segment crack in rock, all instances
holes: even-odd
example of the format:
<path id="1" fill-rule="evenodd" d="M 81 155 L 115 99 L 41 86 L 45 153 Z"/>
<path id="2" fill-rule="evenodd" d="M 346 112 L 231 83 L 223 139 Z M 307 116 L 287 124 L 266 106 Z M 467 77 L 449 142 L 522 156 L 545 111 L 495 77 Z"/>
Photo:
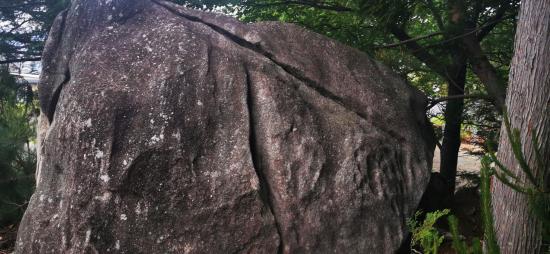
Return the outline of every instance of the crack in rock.
<path id="1" fill-rule="evenodd" d="M 185 253 L 321 253 L 338 251 L 348 253 L 395 253 L 406 234 L 405 219 L 414 212 L 427 182 L 434 144 L 421 133 L 429 125 L 419 104 L 423 98 L 388 69 L 380 68 L 367 55 L 312 32 L 280 23 L 245 25 L 234 19 L 186 9 L 161 0 L 128 0 L 106 1 L 71 0 L 72 8 L 56 19 L 44 51 L 44 67 L 40 87 L 42 117 L 51 123 L 39 147 L 43 152 L 39 159 L 41 179 L 20 226 L 16 253 L 111 251 Z"/>
<path id="2" fill-rule="evenodd" d="M 42 110 L 47 114 L 45 114 L 50 124 L 53 122 L 54 115 L 57 108 L 58 101 L 62 90 L 65 85 L 70 81 L 71 75 L 68 64 L 69 59 L 65 61 L 67 61 L 64 67 L 63 76 L 63 80 L 58 84 L 53 86 L 54 90 L 53 93 L 46 92 L 46 96 L 52 96 L 50 97 L 46 97 L 40 96 L 41 103 L 44 101 L 48 102 L 48 104 L 42 104 Z M 62 18 L 59 22 L 58 32 L 55 36 L 49 35 L 55 39 L 55 41 L 48 42 L 53 45 L 57 45 L 57 50 L 55 51 L 57 54 L 51 56 L 56 58 L 63 53 L 58 52 L 61 48 L 62 40 L 66 25 L 68 10 L 65 10 L 58 15 Z M 44 82 L 42 79 L 40 82 Z M 57 60 L 53 60 L 54 62 Z M 57 81 L 57 77 L 55 80 Z M 47 58 L 47 56 L 44 57 Z M 46 61 L 46 59 L 43 60 Z"/>
<path id="3" fill-rule="evenodd" d="M 164 8 L 175 15 L 182 17 L 190 21 L 204 24 L 236 44 L 259 54 L 263 56 L 282 69 L 288 74 L 301 81 L 307 86 L 314 90 L 322 96 L 327 98 L 342 106 L 364 120 L 368 117 L 363 113 L 356 111 L 338 96 L 326 89 L 322 87 L 315 81 L 302 74 L 294 67 L 276 60 L 271 53 L 264 49 L 261 45 L 250 42 L 214 24 L 205 21 L 198 17 L 183 13 L 167 3 L 155 0 L 150 0 L 153 2 Z"/>
<path id="4" fill-rule="evenodd" d="M 252 160 L 252 163 L 260 183 L 260 195 L 262 199 L 267 206 L 273 216 L 279 239 L 278 253 L 282 253 L 284 248 L 284 242 L 280 224 L 274 209 L 273 198 L 270 187 L 262 167 L 262 160 L 259 146 L 256 136 L 256 129 L 255 127 L 256 123 L 254 115 L 254 109 L 253 84 L 251 80 L 251 75 L 246 65 L 245 66 L 247 94 L 246 103 L 247 104 L 249 119 L 249 143 Z"/>

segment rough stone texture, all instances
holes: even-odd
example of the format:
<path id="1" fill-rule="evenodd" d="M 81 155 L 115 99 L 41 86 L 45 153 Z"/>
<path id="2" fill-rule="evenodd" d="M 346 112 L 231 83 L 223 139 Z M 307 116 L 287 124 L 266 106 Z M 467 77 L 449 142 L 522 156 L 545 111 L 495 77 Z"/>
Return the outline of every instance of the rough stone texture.
<path id="1" fill-rule="evenodd" d="M 428 182 L 434 144 L 430 127 L 424 115 L 425 98 L 388 69 L 358 51 L 296 26 L 272 22 L 245 25 L 229 17 L 189 10 L 169 3 L 149 0 L 73 0 L 70 9 L 60 15 L 53 26 L 44 55 L 44 71 L 39 89 L 43 117 L 39 151 L 38 184 L 18 233 L 17 253 L 392 253 L 400 246 L 406 231 L 405 220 L 413 213 Z"/>

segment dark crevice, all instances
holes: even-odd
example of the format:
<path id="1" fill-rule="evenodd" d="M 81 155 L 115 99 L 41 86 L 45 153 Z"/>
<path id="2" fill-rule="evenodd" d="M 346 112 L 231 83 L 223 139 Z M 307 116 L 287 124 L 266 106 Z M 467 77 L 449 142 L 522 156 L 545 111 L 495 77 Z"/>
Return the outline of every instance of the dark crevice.
<path id="1" fill-rule="evenodd" d="M 190 21 L 199 23 L 205 25 L 226 38 L 240 46 L 262 55 L 287 73 L 291 76 L 301 81 L 307 87 L 314 90 L 320 95 L 343 107 L 365 121 L 369 118 L 365 113 L 356 110 L 343 99 L 333 93 L 320 85 L 315 81 L 305 76 L 301 71 L 290 65 L 280 62 L 274 58 L 273 54 L 262 48 L 260 44 L 252 43 L 214 24 L 205 21 L 197 17 L 186 14 L 179 11 L 173 6 L 171 6 L 167 3 L 156 0 L 150 0 L 154 3 L 160 6 L 175 15 Z M 376 121 L 370 121 L 370 123 L 385 133 L 390 137 L 401 141 L 400 135 L 394 131 L 379 126 Z"/>
<path id="2" fill-rule="evenodd" d="M 213 50 L 210 45 L 207 45 L 207 64 L 206 68 L 207 68 L 205 76 L 207 76 L 209 75 L 211 71 L 212 57 L 212 50 Z"/>
<path id="3" fill-rule="evenodd" d="M 182 17 L 190 21 L 204 24 L 233 42 L 243 47 L 262 55 L 281 68 L 290 75 L 303 82 L 308 87 L 314 90 L 322 96 L 327 98 L 342 106 L 351 112 L 355 113 L 358 116 L 363 119 L 367 119 L 367 117 L 364 113 L 356 111 L 341 98 L 330 91 L 322 87 L 315 81 L 307 77 L 293 66 L 277 61 L 270 52 L 267 51 L 258 44 L 252 43 L 214 24 L 205 21 L 197 17 L 186 14 L 179 11 L 172 6 L 156 0 L 151 1 L 159 5 L 175 15 Z"/>
<path id="4" fill-rule="evenodd" d="M 271 190 L 262 166 L 262 159 L 260 154 L 257 140 L 255 127 L 256 121 L 254 115 L 254 106 L 252 86 L 252 82 L 250 78 L 250 73 L 245 65 L 246 83 L 247 90 L 246 99 L 246 104 L 248 109 L 249 123 L 249 144 L 253 167 L 259 180 L 260 196 L 264 204 L 266 204 L 274 218 L 276 229 L 279 236 L 279 244 L 277 253 L 282 254 L 284 243 L 281 228 L 274 210 L 273 199 L 271 192 Z"/>
<path id="5" fill-rule="evenodd" d="M 50 126 L 53 122 L 53 120 L 61 92 L 65 84 L 69 82 L 71 78 L 69 67 L 67 61 L 65 68 L 63 75 L 64 75 L 63 81 L 59 85 L 55 87 L 55 90 L 50 99 L 46 109 L 47 110 L 46 115 L 48 119 Z M 59 52 L 59 49 L 62 49 L 62 38 L 65 30 L 68 12 L 68 8 L 60 13 L 61 17 L 61 22 L 59 28 L 59 34 L 55 38 L 56 42 L 54 43 L 58 45 L 57 54 L 62 56 L 62 52 Z"/>
<path id="6" fill-rule="evenodd" d="M 69 82 L 71 78 L 71 74 L 69 68 L 70 67 L 67 67 L 64 74 L 64 79 L 56 88 L 56 89 L 53 94 L 49 104 L 48 109 L 47 116 L 50 124 L 52 124 L 55 113 L 61 92 L 64 86 Z"/>

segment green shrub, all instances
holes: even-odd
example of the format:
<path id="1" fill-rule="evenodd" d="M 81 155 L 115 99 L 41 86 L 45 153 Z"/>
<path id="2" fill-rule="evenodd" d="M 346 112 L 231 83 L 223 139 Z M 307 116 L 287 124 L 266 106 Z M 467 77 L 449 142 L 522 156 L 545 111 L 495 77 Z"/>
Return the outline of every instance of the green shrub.
<path id="1" fill-rule="evenodd" d="M 415 214 L 414 218 L 408 220 L 407 224 L 412 234 L 411 249 L 414 246 L 418 245 L 421 247 L 424 254 L 437 254 L 439 248 L 443 241 L 444 236 L 440 235 L 438 231 L 433 227 L 441 217 L 446 216 L 449 212 L 448 208 L 441 211 L 440 210 L 432 212 L 426 214 L 425 218 L 421 224 L 418 219 L 422 214 L 421 210 Z"/>
<path id="2" fill-rule="evenodd" d="M 496 239 L 496 235 L 494 231 L 494 221 L 491 206 L 491 199 L 490 182 L 493 175 L 502 182 L 514 190 L 528 196 L 529 211 L 541 222 L 543 243 L 548 244 L 550 241 L 550 192 L 545 185 L 546 181 L 544 173 L 537 178 L 535 172 L 548 172 L 548 165 L 544 164 L 537 139 L 537 134 L 535 130 L 533 134 L 532 144 L 534 153 L 535 163 L 534 167 L 529 166 L 526 158 L 522 150 L 522 143 L 519 130 L 511 128 L 509 120 L 506 114 L 504 114 L 504 121 L 506 133 L 508 135 L 514 156 L 523 172 L 527 176 L 527 180 L 523 181 L 505 166 L 496 158 L 495 153 L 490 151 L 481 161 L 481 209 L 483 221 L 484 235 L 484 251 L 482 251 L 480 240 L 475 239 L 471 247 L 461 240 L 458 231 L 458 221 L 454 216 L 450 216 L 448 220 L 453 238 L 453 247 L 458 254 L 480 254 L 484 253 L 493 254 L 500 254 L 500 249 Z M 550 253 L 550 249 L 545 249 L 544 253 Z"/>

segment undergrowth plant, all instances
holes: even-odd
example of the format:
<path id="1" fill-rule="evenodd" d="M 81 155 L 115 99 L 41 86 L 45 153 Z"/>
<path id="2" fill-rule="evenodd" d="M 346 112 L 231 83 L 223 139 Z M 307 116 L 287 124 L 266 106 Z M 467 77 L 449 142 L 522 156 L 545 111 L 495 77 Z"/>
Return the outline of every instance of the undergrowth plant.
<path id="1" fill-rule="evenodd" d="M 528 196 L 529 211 L 539 220 L 541 224 L 544 253 L 550 253 L 550 193 L 546 178 L 550 169 L 545 164 L 541 153 L 536 131 L 532 134 L 532 142 L 535 164 L 532 168 L 528 163 L 522 149 L 522 143 L 519 130 L 511 127 L 509 119 L 504 113 L 505 131 L 509 138 L 513 154 L 525 176 L 526 180 L 524 180 L 512 172 L 497 159 L 495 153 L 491 150 L 481 160 L 480 185 L 481 198 L 480 202 L 483 227 L 483 245 L 481 239 L 474 238 L 470 247 L 465 241 L 461 239 L 458 228 L 459 222 L 455 216 L 449 215 L 448 221 L 453 241 L 452 245 L 457 254 L 500 254 L 500 249 L 497 242 L 494 230 L 494 221 L 491 203 L 491 179 L 493 175 L 500 181 L 514 190 Z M 424 253 L 436 253 L 443 239 L 433 227 L 437 220 L 449 213 L 448 209 L 426 214 L 426 219 L 421 226 L 417 219 L 421 213 L 416 213 L 414 219 L 407 221 L 412 233 L 412 246 L 419 244 Z"/>
<path id="2" fill-rule="evenodd" d="M 491 176 L 493 171 L 490 165 L 491 161 L 490 157 L 484 156 L 481 161 L 480 184 L 481 197 L 480 202 L 482 221 L 484 231 L 483 233 L 485 253 L 483 250 L 480 239 L 476 238 L 472 239 L 472 245 L 468 246 L 460 237 L 458 228 L 459 220 L 454 216 L 449 216 L 448 221 L 453 241 L 452 245 L 457 254 L 499 254 L 500 250 L 496 240 L 496 236 L 494 230 L 494 224 L 491 206 L 491 197 L 490 186 Z"/>
<path id="3" fill-rule="evenodd" d="M 434 227 L 437 221 L 442 217 L 447 215 L 450 211 L 447 209 L 427 213 L 425 218 L 421 224 L 418 219 L 422 215 L 422 211 L 416 212 L 414 218 L 408 220 L 407 225 L 412 233 L 411 248 L 412 250 L 414 246 L 419 245 L 422 249 L 424 254 L 437 254 L 438 250 L 444 239 L 444 236 L 440 235 L 438 231 Z"/>
<path id="4" fill-rule="evenodd" d="M 527 196 L 528 200 L 529 210 L 538 220 L 541 224 L 542 238 L 545 245 L 545 253 L 550 253 L 550 219 L 550 190 L 547 183 L 548 172 L 550 172 L 549 165 L 545 164 L 537 138 L 538 135 L 536 129 L 531 136 L 531 142 L 533 150 L 534 160 L 534 165 L 530 166 L 527 161 L 522 149 L 522 141 L 520 135 L 520 131 L 516 128 L 512 128 L 508 117 L 505 112 L 504 117 L 505 130 L 511 146 L 514 157 L 517 160 L 519 167 L 525 175 L 525 180 L 521 178 L 510 170 L 497 159 L 494 152 L 490 151 L 488 160 L 496 165 L 496 167 L 487 166 L 489 174 L 493 175 L 506 185 L 514 190 Z"/>

